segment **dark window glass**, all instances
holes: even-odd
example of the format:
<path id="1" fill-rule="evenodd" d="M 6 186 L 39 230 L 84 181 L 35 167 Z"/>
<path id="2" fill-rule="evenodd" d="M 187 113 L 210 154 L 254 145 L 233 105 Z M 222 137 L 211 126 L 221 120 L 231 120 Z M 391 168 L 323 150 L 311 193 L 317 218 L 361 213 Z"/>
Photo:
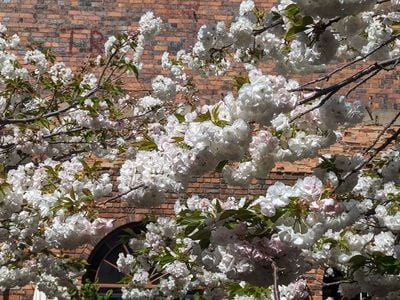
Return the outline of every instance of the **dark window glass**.
<path id="1" fill-rule="evenodd" d="M 124 277 L 126 275 L 118 271 L 117 260 L 120 252 L 127 254 L 132 252 L 128 245 L 129 237 L 133 237 L 137 234 L 139 234 L 145 230 L 145 226 L 141 223 L 130 223 L 116 229 L 110 233 L 96 245 L 88 259 L 87 271 L 83 278 L 83 282 L 90 280 L 90 282 L 95 282 L 99 285 L 101 293 L 106 293 L 109 289 L 113 290 L 113 295 L 111 299 L 121 299 L 121 281 Z"/>

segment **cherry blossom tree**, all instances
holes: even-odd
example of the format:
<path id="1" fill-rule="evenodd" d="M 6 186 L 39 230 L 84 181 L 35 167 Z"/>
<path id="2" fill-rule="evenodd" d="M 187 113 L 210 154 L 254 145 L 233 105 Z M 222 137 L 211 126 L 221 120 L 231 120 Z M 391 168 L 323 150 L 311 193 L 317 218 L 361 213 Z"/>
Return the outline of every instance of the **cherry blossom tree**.
<path id="1" fill-rule="evenodd" d="M 112 194 L 112 185 L 110 174 L 101 171 L 101 160 L 113 160 L 120 154 L 133 151 L 129 146 L 144 128 L 146 113 L 165 115 L 170 105 L 165 98 L 146 97 L 137 99 L 124 92 L 121 80 L 128 75 L 137 76 L 141 66 L 140 60 L 144 46 L 160 30 L 161 20 L 148 11 L 140 20 L 138 33 L 123 33 L 108 40 L 104 48 L 104 54 L 87 62 L 74 72 L 63 63 L 58 61 L 50 50 L 29 45 L 26 49 L 19 45 L 19 37 L 8 33 L 3 25 L 0 29 L 1 82 L 0 109 L 1 144 L 0 215 L 0 285 L 2 289 L 25 285 L 32 282 L 49 297 L 59 296 L 63 298 L 69 288 L 77 286 L 76 279 L 84 273 L 84 263 L 65 252 L 96 240 L 112 228 L 113 220 L 99 218 L 94 200 Z M 154 81 L 155 91 L 164 83 L 160 77 L 158 82 Z M 15 53 L 24 53 L 21 58 Z"/>
<path id="2" fill-rule="evenodd" d="M 339 141 L 343 129 L 354 126 L 364 119 L 365 109 L 362 102 L 352 99 L 352 92 L 380 73 L 394 72 L 400 61 L 399 27 L 400 14 L 398 1 L 372 0 L 282 0 L 269 11 L 259 10 L 252 0 L 245 0 L 240 4 L 239 13 L 229 26 L 223 22 L 203 25 L 198 32 L 197 41 L 190 50 L 181 50 L 175 55 L 164 53 L 161 62 L 169 77 L 160 75 L 153 79 L 151 95 L 133 100 L 123 94 L 121 78 L 128 73 L 138 74 L 144 44 L 159 31 L 161 20 L 148 11 L 141 19 L 138 33 L 109 37 L 103 55 L 85 65 L 76 75 L 49 52 L 33 49 L 26 52 L 23 63 L 10 51 L 18 45 L 17 36 L 9 36 L 2 28 L 1 109 L 3 178 L 2 183 L 0 286 L 7 288 L 33 282 L 48 295 L 66 297 L 67 290 L 80 273 L 79 264 L 62 251 L 88 242 L 111 227 L 111 222 L 97 217 L 93 199 L 109 195 L 112 189 L 109 174 L 98 172 L 98 164 L 87 163 L 88 156 L 104 159 L 123 158 L 118 184 L 119 197 L 136 207 L 154 207 L 164 202 L 166 193 L 184 191 L 190 177 L 211 171 L 222 172 L 225 181 L 231 185 L 248 186 L 253 178 L 267 177 L 277 162 L 292 163 L 307 158 L 319 157 L 321 161 L 310 176 L 298 179 L 291 187 L 279 181 L 269 187 L 264 196 L 253 198 L 206 199 L 194 195 L 175 204 L 175 218 L 161 218 L 147 225 L 147 231 L 129 241 L 134 254 L 120 254 L 117 266 L 126 275 L 127 286 L 123 290 L 123 299 L 175 299 L 183 296 L 189 291 L 198 290 L 198 299 L 305 299 L 309 294 L 303 274 L 312 268 L 324 268 L 328 274 L 340 273 L 339 292 L 348 299 L 364 292 L 377 299 L 398 299 L 400 295 L 400 184 L 399 129 L 393 127 L 400 114 L 396 115 L 363 153 L 351 155 L 321 155 L 320 151 Z M 242 65 L 248 75 L 233 77 L 236 88 L 213 105 L 197 105 L 192 72 L 205 76 L 221 76 L 233 65 Z M 329 64 L 338 65 L 336 69 L 310 82 L 302 83 L 289 78 L 294 74 L 321 71 Z M 273 60 L 278 75 L 267 74 L 262 67 Z M 337 79 L 337 74 L 358 65 L 352 76 Z M 179 105 L 173 103 L 177 93 L 185 95 L 189 102 Z"/>

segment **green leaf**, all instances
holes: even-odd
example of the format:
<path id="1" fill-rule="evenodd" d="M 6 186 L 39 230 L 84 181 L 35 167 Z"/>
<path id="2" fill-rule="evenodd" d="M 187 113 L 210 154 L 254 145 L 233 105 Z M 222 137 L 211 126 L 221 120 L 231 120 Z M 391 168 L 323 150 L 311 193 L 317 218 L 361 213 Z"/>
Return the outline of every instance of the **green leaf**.
<path id="1" fill-rule="evenodd" d="M 82 193 L 85 195 L 89 197 L 93 197 L 93 196 L 90 190 L 86 188 L 84 188 L 83 190 L 82 188 Z"/>
<path id="2" fill-rule="evenodd" d="M 173 115 L 178 119 L 179 123 L 183 123 L 185 122 L 185 118 L 182 114 L 176 113 Z"/>
<path id="3" fill-rule="evenodd" d="M 388 26 L 393 29 L 395 32 L 399 32 L 400 30 L 400 22 L 394 22 L 390 25 Z"/>
<path id="4" fill-rule="evenodd" d="M 215 204 L 217 213 L 223 212 L 222 211 L 222 209 L 221 204 L 219 199 L 216 199 L 216 206 Z"/>
<path id="5" fill-rule="evenodd" d="M 251 83 L 248 76 L 234 76 L 233 83 L 233 85 L 237 92 L 238 91 L 239 91 L 241 87 L 245 84 Z"/>
<path id="6" fill-rule="evenodd" d="M 93 139 L 95 136 L 94 132 L 90 131 L 83 133 L 83 137 L 85 141 L 85 142 L 89 143 L 93 141 Z"/>
<path id="7" fill-rule="evenodd" d="M 113 291 L 114 290 L 108 290 L 106 293 L 104 298 L 106 299 L 104 300 L 107 300 L 111 298 Z"/>
<path id="8" fill-rule="evenodd" d="M 221 173 L 225 165 L 229 163 L 229 161 L 227 160 L 222 160 L 224 161 L 220 161 L 216 167 L 215 170 L 216 172 Z"/>
<path id="9" fill-rule="evenodd" d="M 314 19 L 310 16 L 304 16 L 302 20 L 303 27 L 304 26 L 310 25 L 314 23 Z"/>
<path id="10" fill-rule="evenodd" d="M 354 255 L 349 261 L 349 262 L 351 265 L 353 270 L 357 270 L 365 265 L 367 258 L 361 255 Z"/>
<path id="11" fill-rule="evenodd" d="M 48 128 L 50 127 L 50 124 L 49 119 L 45 118 L 41 118 L 40 117 L 39 122 L 43 127 Z"/>
<path id="12" fill-rule="evenodd" d="M 184 137 L 172 137 L 172 138 L 174 142 L 175 143 L 179 143 L 184 141 Z"/>
<path id="13" fill-rule="evenodd" d="M 219 120 L 219 112 L 220 104 L 218 104 L 214 106 L 211 110 L 211 118 L 213 122 L 215 122 Z"/>
<path id="14" fill-rule="evenodd" d="M 188 150 L 190 150 L 194 148 L 185 143 L 181 142 L 182 143 L 178 143 L 178 146 L 183 149 Z"/>
<path id="15" fill-rule="evenodd" d="M 297 33 L 302 31 L 300 27 L 300 30 L 298 27 L 294 26 L 292 27 L 290 27 L 287 31 L 284 36 L 284 38 L 286 41 L 290 41 L 294 40 Z"/>
<path id="16" fill-rule="evenodd" d="M 211 111 L 207 111 L 206 113 L 198 115 L 196 119 L 193 121 L 197 122 L 200 122 L 211 121 L 212 119 L 210 112 Z"/>
<path id="17" fill-rule="evenodd" d="M 147 135 L 144 135 L 144 139 L 140 141 L 133 143 L 134 146 L 140 150 L 147 151 L 158 150 L 157 145 L 151 137 Z"/>
<path id="18" fill-rule="evenodd" d="M 388 256 L 381 252 L 375 252 L 372 254 L 373 262 L 373 266 L 376 271 L 381 274 L 396 274 L 396 275 L 400 273 L 400 259 L 395 258 L 392 256 Z"/>
<path id="19" fill-rule="evenodd" d="M 8 182 L 4 182 L 0 184 L 0 193 L 4 196 L 6 196 L 6 191 L 10 189 L 11 189 L 11 184 L 7 183 Z"/>
<path id="20" fill-rule="evenodd" d="M 175 257 L 170 254 L 171 253 L 166 253 L 165 255 L 157 257 L 156 262 L 157 260 L 157 263 L 161 265 L 162 266 L 163 266 L 174 261 L 175 261 Z"/>
<path id="21" fill-rule="evenodd" d="M 74 188 L 72 188 L 69 193 L 71 199 L 75 201 L 76 201 L 76 198 L 75 193 L 73 189 Z"/>
<path id="22" fill-rule="evenodd" d="M 203 229 L 196 232 L 191 235 L 190 236 L 191 239 L 196 240 L 201 240 L 205 238 L 209 238 L 211 234 L 211 230 L 209 229 Z"/>
<path id="23" fill-rule="evenodd" d="M 59 178 L 58 177 L 58 172 L 55 170 L 50 166 L 44 166 L 44 170 L 45 169 L 47 174 L 53 179 Z"/>
<path id="24" fill-rule="evenodd" d="M 127 64 L 127 70 L 130 72 L 134 73 L 134 74 L 136 78 L 137 80 L 139 76 L 139 72 L 137 67 L 135 66 L 137 65 L 131 64 Z"/>
<path id="25" fill-rule="evenodd" d="M 290 23 L 291 25 L 286 32 L 284 36 L 285 40 L 287 41 L 291 41 L 295 38 L 296 34 L 305 31 L 307 28 L 307 26 L 313 24 L 314 22 L 313 18 L 309 16 L 296 16 L 292 18 L 290 18 Z"/>
<path id="26" fill-rule="evenodd" d="M 186 226 L 184 231 L 185 233 L 185 235 L 189 235 L 197 229 L 198 225 L 199 224 L 191 224 Z"/>
<path id="27" fill-rule="evenodd" d="M 281 19 L 282 17 L 279 13 L 275 11 L 271 11 L 272 15 L 272 21 L 276 21 Z"/>
<path id="28" fill-rule="evenodd" d="M 229 209 L 224 211 L 223 211 L 219 218 L 219 220 L 224 220 L 234 216 L 236 214 L 237 210 Z"/>
<path id="29" fill-rule="evenodd" d="M 287 16 L 288 18 L 292 18 L 294 17 L 298 14 L 300 13 L 300 9 L 298 5 L 293 3 L 285 7 L 285 9 L 283 11 L 286 17 Z"/>
<path id="30" fill-rule="evenodd" d="M 193 300 L 202 300 L 203 299 L 199 293 L 200 292 L 196 292 L 193 296 Z"/>
<path id="31" fill-rule="evenodd" d="M 201 248 L 201 249 L 205 249 L 209 246 L 210 242 L 210 239 L 203 239 L 201 240 L 200 240 L 199 244 Z"/>
<path id="32" fill-rule="evenodd" d="M 218 120 L 212 123 L 214 123 L 214 124 L 222 128 L 226 127 L 227 126 L 231 124 L 227 121 L 223 120 Z"/>
<path id="33" fill-rule="evenodd" d="M 274 223 L 285 214 L 288 210 L 288 209 L 284 207 L 282 208 L 278 208 L 276 211 L 275 215 L 270 218 L 270 220 Z"/>

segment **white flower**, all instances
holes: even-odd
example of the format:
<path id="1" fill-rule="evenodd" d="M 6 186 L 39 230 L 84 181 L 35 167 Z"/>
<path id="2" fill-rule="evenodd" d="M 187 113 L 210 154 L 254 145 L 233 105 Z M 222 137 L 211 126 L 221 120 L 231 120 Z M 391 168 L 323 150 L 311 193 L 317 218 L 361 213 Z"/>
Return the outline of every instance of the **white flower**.
<path id="1" fill-rule="evenodd" d="M 60 62 L 62 63 L 57 63 L 52 66 L 48 72 L 51 77 L 52 81 L 57 84 L 58 83 L 66 84 L 70 82 L 70 81 L 73 77 L 73 74 L 71 69 L 66 67 L 64 63 Z"/>
<path id="2" fill-rule="evenodd" d="M 142 35 L 147 39 L 149 39 L 155 35 L 160 31 L 162 23 L 161 19 L 155 17 L 153 12 L 149 11 L 148 11 L 140 18 L 139 23 L 139 30 Z"/>
<path id="3" fill-rule="evenodd" d="M 176 84 L 171 78 L 165 77 L 161 75 L 158 75 L 157 77 L 153 79 L 152 83 L 152 87 L 155 93 L 158 98 L 164 101 L 169 100 L 174 100 L 174 99 L 176 92 Z"/>
<path id="4" fill-rule="evenodd" d="M 115 50 L 114 46 L 117 40 L 115 36 L 110 36 L 106 42 L 105 41 L 104 48 L 106 58 L 108 56 L 109 56 L 115 52 Z"/>
<path id="5" fill-rule="evenodd" d="M 34 50 L 32 51 L 27 51 L 24 58 L 25 63 L 31 63 L 35 64 L 36 68 L 35 72 L 39 74 L 43 73 L 47 68 L 48 66 L 48 62 L 44 54 L 38 50 Z"/>
<path id="6" fill-rule="evenodd" d="M 88 73 L 90 74 L 85 74 L 80 84 L 80 87 L 89 90 L 93 89 L 96 85 L 97 84 L 97 80 L 96 76 L 92 73 Z"/>
<path id="7" fill-rule="evenodd" d="M 0 24 L 0 33 L 3 33 L 7 31 L 6 25 L 5 27 L 1 22 Z"/>
<path id="8" fill-rule="evenodd" d="M 249 12 L 250 12 L 254 9 L 255 5 L 253 1 L 251 0 L 244 0 L 246 1 L 242 1 L 242 3 L 240 5 L 239 11 L 239 15 L 243 16 L 244 15 Z"/>
<path id="9" fill-rule="evenodd" d="M 139 270 L 135 270 L 135 274 L 133 276 L 132 281 L 133 281 L 138 284 L 147 284 L 149 281 L 149 273 L 147 271 L 140 269 Z M 130 269 L 129 271 L 131 271 Z"/>
<path id="10" fill-rule="evenodd" d="M 278 131 L 283 131 L 289 128 L 290 124 L 289 123 L 289 119 L 286 115 L 281 113 L 271 121 L 272 126 Z"/>
<path id="11" fill-rule="evenodd" d="M 144 115 L 150 112 L 156 108 L 161 106 L 163 103 L 159 98 L 155 98 L 151 96 L 146 96 L 142 98 L 136 103 L 136 104 L 133 111 L 133 115 L 135 116 L 139 116 Z"/>
<path id="12" fill-rule="evenodd" d="M 174 262 L 169 264 L 165 267 L 165 272 L 166 272 L 172 275 L 176 278 L 184 278 L 188 276 L 189 276 L 190 273 L 186 265 L 184 263 L 177 261 Z"/>

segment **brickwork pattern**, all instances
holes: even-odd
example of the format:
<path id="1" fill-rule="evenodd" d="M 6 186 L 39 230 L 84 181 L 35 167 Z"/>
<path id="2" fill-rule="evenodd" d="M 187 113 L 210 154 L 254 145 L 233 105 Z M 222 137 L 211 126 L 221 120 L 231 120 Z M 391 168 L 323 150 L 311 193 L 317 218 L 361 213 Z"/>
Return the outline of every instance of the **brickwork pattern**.
<path id="1" fill-rule="evenodd" d="M 156 207 L 146 209 L 131 207 L 124 201 L 117 200 L 105 204 L 100 210 L 100 216 L 114 219 L 114 229 L 131 222 L 140 222 L 150 215 L 159 216 L 171 216 L 175 201 L 179 198 L 184 198 L 195 194 L 206 197 L 225 199 L 230 196 L 239 197 L 256 197 L 261 195 L 265 195 L 266 189 L 277 180 L 285 182 L 287 184 L 293 184 L 298 178 L 311 173 L 312 167 L 317 164 L 317 160 L 305 160 L 292 164 L 280 164 L 273 170 L 268 178 L 264 179 L 257 179 L 253 180 L 250 186 L 245 188 L 229 186 L 224 181 L 220 174 L 213 172 L 200 177 L 195 177 L 191 178 L 187 191 L 178 195 L 174 194 L 168 195 L 166 203 Z M 329 153 L 357 153 L 367 148 L 371 141 L 375 139 L 382 129 L 382 126 L 368 125 L 358 127 L 345 131 L 341 142 L 334 145 L 329 149 Z M 323 270 L 313 270 L 305 275 L 312 293 L 311 300 L 322 300 L 322 292 Z M 29 286 L 21 290 L 12 290 L 8 298 L 0 295 L 0 300 L 31 300 L 33 296 L 33 288 Z M 94 247 L 93 245 L 89 245 L 78 249 L 73 253 L 82 258 L 87 259 Z M 111 171 L 115 183 L 118 173 L 118 167 L 119 162 L 114 163 L 103 163 L 104 170 Z"/>
<path id="2" fill-rule="evenodd" d="M 20 34 L 22 43 L 43 43 L 46 47 L 51 47 L 62 60 L 72 65 L 79 66 L 84 58 L 89 55 L 96 56 L 103 51 L 103 44 L 107 37 L 119 31 L 135 31 L 140 17 L 144 12 L 151 10 L 164 20 L 164 29 L 151 46 L 147 47 L 143 59 L 144 67 L 140 75 L 140 84 L 132 78 L 130 83 L 132 90 L 147 84 L 154 75 L 162 72 L 160 65 L 160 59 L 163 52 L 167 51 L 174 54 L 183 47 L 187 48 L 192 45 L 198 30 L 202 24 L 223 21 L 229 24 L 233 15 L 237 12 L 241 0 L 217 0 L 213 1 L 201 0 L 101 0 L 0 0 L 0 20 L 12 30 Z M 400 83 L 398 73 L 392 72 L 373 78 L 352 94 L 352 98 L 361 99 L 372 109 L 390 110 L 399 108 L 398 96 Z M 218 79 L 214 78 L 208 79 L 195 78 L 202 96 L 200 100 L 205 103 L 211 103 L 219 100 L 227 91 L 232 89 L 232 83 L 229 76 Z M 257 6 L 267 9 L 271 7 L 275 1 L 271 0 L 264 1 L 256 0 Z M 354 73 L 358 69 L 353 69 L 342 73 L 332 79 L 339 79 Z M 302 82 L 320 76 L 315 74 L 308 76 L 301 75 L 296 78 Z M 263 67 L 273 73 L 273 61 Z M 235 72 L 245 72 L 241 69 L 235 69 Z"/>
<path id="3" fill-rule="evenodd" d="M 18 32 L 22 43 L 41 43 L 52 48 L 60 59 L 73 66 L 79 66 L 86 56 L 96 56 L 103 51 L 103 44 L 108 36 L 120 31 L 135 31 L 140 17 L 144 12 L 151 10 L 166 22 L 163 31 L 145 51 L 143 59 L 144 67 L 140 75 L 140 84 L 132 78 L 129 84 L 131 90 L 147 88 L 151 77 L 163 72 L 160 67 L 160 59 L 163 52 L 167 51 L 173 54 L 183 47 L 188 47 L 193 44 L 197 31 L 202 24 L 218 21 L 230 22 L 234 13 L 238 10 L 241 0 L 125 0 L 0 0 L 0 21 L 7 25 L 11 31 Z M 276 180 L 282 180 L 293 183 L 297 177 L 311 172 L 311 167 L 316 164 L 316 160 L 305 160 L 295 164 L 279 164 L 269 178 L 255 180 L 249 188 L 230 187 L 221 179 L 220 174 L 212 173 L 199 178 L 193 178 L 186 193 L 178 195 L 171 194 L 168 201 L 159 207 L 150 209 L 141 209 L 129 207 L 121 201 L 106 204 L 101 213 L 102 217 L 115 218 L 115 227 L 134 221 L 141 221 L 147 214 L 170 215 L 175 200 L 179 197 L 195 194 L 223 199 L 231 195 L 237 197 L 264 195 L 266 188 Z M 373 111 L 372 124 L 384 122 L 387 118 L 386 114 L 399 109 L 399 73 L 393 72 L 372 79 L 351 95 L 353 99 L 362 99 Z M 356 128 L 345 132 L 342 143 L 330 148 L 336 153 L 360 151 L 377 136 L 381 127 L 370 125 Z M 201 79 L 196 77 L 197 87 L 200 91 L 202 103 L 211 103 L 219 100 L 233 86 L 228 76 L 218 79 Z M 317 270 L 307 275 L 316 300 L 322 299 L 321 292 L 322 271 Z M 33 299 L 33 291 L 29 287 L 23 290 L 15 291 L 7 298 L 0 295 L 0 299 L 19 300 Z M 270 8 L 275 1 L 270 0 L 264 1 L 256 0 L 258 7 Z M 77 254 L 83 257 L 88 257 L 92 247 L 77 249 Z M 337 75 L 334 79 L 339 79 L 354 73 L 358 69 L 353 69 Z M 312 76 L 297 76 L 301 82 L 319 77 L 319 73 Z M 263 67 L 270 72 L 274 72 L 272 63 Z M 244 72 L 235 67 L 234 72 Z M 376 111 L 382 112 L 377 118 Z M 118 175 L 116 170 L 114 176 Z"/>

